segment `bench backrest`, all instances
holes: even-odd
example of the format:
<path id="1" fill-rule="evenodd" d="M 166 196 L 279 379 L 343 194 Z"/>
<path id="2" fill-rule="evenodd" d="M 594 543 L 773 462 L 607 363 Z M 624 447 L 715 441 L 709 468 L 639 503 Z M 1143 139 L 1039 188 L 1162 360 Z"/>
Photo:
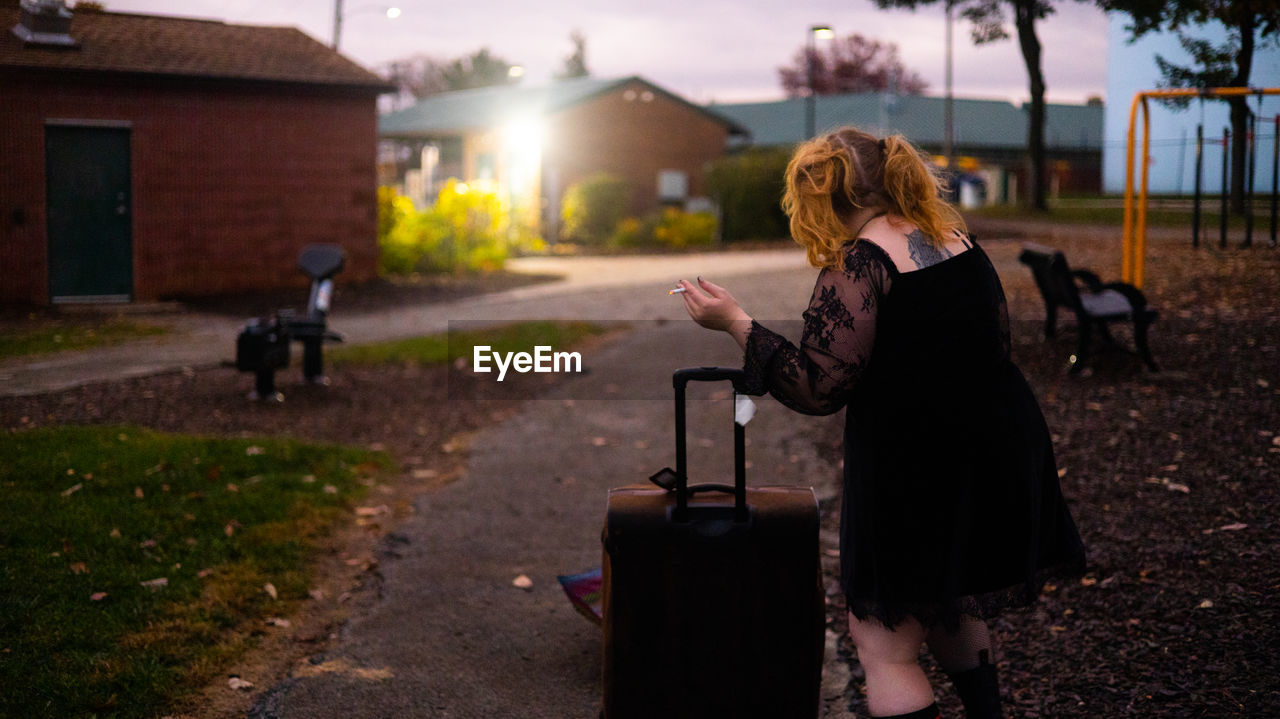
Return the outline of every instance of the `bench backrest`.
<path id="1" fill-rule="evenodd" d="M 1052 248 L 1027 242 L 1019 256 L 1019 261 L 1029 267 L 1046 304 L 1061 306 L 1074 310 L 1080 310 L 1080 295 L 1073 276 L 1063 253 Z"/>

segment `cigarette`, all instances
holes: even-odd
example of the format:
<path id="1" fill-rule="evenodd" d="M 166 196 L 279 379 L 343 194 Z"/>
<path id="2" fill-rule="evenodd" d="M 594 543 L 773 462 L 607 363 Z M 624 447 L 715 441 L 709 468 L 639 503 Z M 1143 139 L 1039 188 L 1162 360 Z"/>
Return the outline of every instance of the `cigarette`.
<path id="1" fill-rule="evenodd" d="M 676 288 L 669 291 L 668 294 L 671 295 L 687 292 L 686 288 L 680 287 L 681 288 Z"/>

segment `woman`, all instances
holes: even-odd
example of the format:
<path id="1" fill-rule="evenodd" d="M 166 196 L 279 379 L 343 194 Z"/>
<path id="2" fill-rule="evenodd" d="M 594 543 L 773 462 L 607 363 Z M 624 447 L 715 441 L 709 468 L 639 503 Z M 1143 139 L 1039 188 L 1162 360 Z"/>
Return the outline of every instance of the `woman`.
<path id="1" fill-rule="evenodd" d="M 692 318 L 704 327 L 729 332 L 744 350 L 748 383 L 798 412 L 827 415 L 847 406 L 841 541 L 841 582 L 848 602 L 850 633 L 866 675 L 867 705 L 872 717 L 938 718 L 933 692 L 916 658 L 924 643 L 955 685 L 969 717 L 1001 717 L 999 693 L 986 620 L 1005 609 L 1034 603 L 1047 577 L 1082 570 L 1084 550 L 1060 492 L 1049 432 L 1029 386 L 1011 360 L 1007 308 L 999 279 L 986 254 L 969 240 L 960 215 L 940 198 L 940 183 L 930 164 L 900 135 L 879 140 L 857 129 L 847 128 L 799 146 L 787 169 L 784 203 L 793 237 L 821 271 L 805 319 L 800 348 L 752 320 L 726 290 L 698 277 L 698 285 L 682 280 L 683 300 Z"/>

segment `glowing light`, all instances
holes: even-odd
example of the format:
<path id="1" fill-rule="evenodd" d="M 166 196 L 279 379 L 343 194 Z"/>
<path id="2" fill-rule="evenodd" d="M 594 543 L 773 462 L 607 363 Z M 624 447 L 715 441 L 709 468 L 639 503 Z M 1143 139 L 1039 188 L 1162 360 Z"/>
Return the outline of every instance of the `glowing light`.
<path id="1" fill-rule="evenodd" d="M 509 192 L 520 195 L 533 191 L 536 186 L 540 169 L 544 129 L 541 123 L 532 119 L 522 119 L 507 125 L 502 132 L 502 140 L 506 164 L 506 182 Z"/>
<path id="2" fill-rule="evenodd" d="M 454 189 L 457 194 L 465 194 L 470 190 L 469 186 L 465 183 L 459 182 L 455 184 Z"/>
<path id="3" fill-rule="evenodd" d="M 829 40 L 835 38 L 835 32 L 830 26 L 816 26 L 811 29 L 815 39 L 822 40 Z"/>
<path id="4" fill-rule="evenodd" d="M 402 12 L 400 8 L 396 7 L 388 7 L 386 10 L 386 17 L 393 20 L 399 18 Z"/>
<path id="5" fill-rule="evenodd" d="M 517 79 L 523 77 L 525 73 L 524 67 L 519 65 L 514 65 L 509 67 L 508 72 L 508 78 Z"/>

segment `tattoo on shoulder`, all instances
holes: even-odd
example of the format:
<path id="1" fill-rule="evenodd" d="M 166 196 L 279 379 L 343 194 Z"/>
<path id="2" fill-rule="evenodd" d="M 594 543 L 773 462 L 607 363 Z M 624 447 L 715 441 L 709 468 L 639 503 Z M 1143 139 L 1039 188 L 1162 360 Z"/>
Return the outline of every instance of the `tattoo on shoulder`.
<path id="1" fill-rule="evenodd" d="M 922 269 L 940 262 L 953 256 L 951 252 L 944 247 L 939 247 L 930 242 L 920 230 L 916 229 L 907 235 L 908 250 L 910 259 L 917 267 Z"/>

